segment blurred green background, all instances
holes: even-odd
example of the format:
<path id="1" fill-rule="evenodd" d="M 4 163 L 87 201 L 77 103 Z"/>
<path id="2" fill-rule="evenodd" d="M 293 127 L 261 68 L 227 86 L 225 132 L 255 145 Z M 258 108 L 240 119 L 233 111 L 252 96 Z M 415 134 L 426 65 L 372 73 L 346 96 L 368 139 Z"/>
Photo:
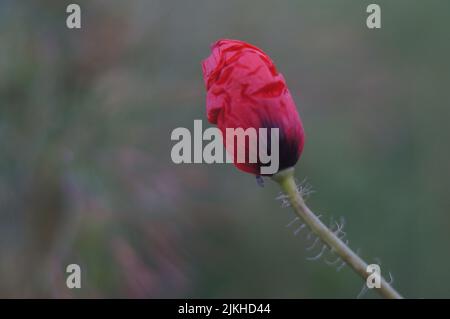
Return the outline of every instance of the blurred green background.
<path id="1" fill-rule="evenodd" d="M 192 128 L 194 119 L 205 119 L 205 96 L 200 63 L 209 53 L 210 44 L 220 38 L 242 39 L 260 47 L 270 55 L 286 79 L 302 117 L 307 136 L 305 150 L 295 172 L 301 181 L 305 176 L 316 192 L 307 200 L 312 209 L 328 220 L 344 216 L 350 245 L 369 262 L 381 261 L 383 274 L 393 273 L 395 287 L 408 298 L 450 298 L 450 186 L 449 109 L 450 1 L 376 1 L 382 8 L 382 29 L 370 30 L 365 26 L 367 1 L 295 1 L 244 0 L 146 1 L 76 1 L 82 8 L 82 30 L 67 30 L 65 6 L 74 1 L 0 1 L 0 6 L 0 297 L 124 297 L 157 298 L 172 297 L 355 298 L 364 283 L 346 267 L 339 272 L 322 261 L 306 261 L 317 252 L 306 251 L 310 243 L 304 234 L 295 237 L 286 226 L 294 214 L 275 199 L 279 187 L 268 180 L 265 188 L 258 187 L 253 176 L 237 171 L 232 165 L 172 164 L 170 132 L 180 126 Z M 67 289 L 65 267 L 74 262 L 82 267 L 82 289 Z M 377 298 L 371 291 L 364 298 Z"/>

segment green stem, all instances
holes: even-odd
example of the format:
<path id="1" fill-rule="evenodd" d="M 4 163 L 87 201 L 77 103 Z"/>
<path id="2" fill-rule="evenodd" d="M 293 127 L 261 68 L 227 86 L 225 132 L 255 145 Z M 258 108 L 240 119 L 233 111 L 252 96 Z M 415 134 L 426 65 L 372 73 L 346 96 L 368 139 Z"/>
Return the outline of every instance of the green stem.
<path id="1" fill-rule="evenodd" d="M 326 226 L 322 222 L 306 205 L 301 195 L 297 190 L 293 175 L 294 170 L 292 167 L 276 173 L 272 178 L 279 183 L 283 191 L 289 198 L 289 200 L 295 212 L 314 233 L 334 252 L 344 261 L 358 274 L 366 281 L 367 277 L 371 274 L 367 272 L 367 263 L 365 262 L 354 252 Z M 376 289 L 383 297 L 391 299 L 402 299 L 402 296 L 381 276 L 381 287 Z"/>

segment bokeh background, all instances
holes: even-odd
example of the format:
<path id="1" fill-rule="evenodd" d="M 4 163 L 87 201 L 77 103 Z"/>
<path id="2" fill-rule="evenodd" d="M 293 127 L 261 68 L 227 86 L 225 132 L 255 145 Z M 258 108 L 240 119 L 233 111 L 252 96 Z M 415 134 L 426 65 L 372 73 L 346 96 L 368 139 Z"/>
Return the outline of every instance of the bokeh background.
<path id="1" fill-rule="evenodd" d="M 449 107 L 450 1 L 421 1 L 417 0 L 375 1 L 382 7 L 382 29 L 370 30 L 365 26 L 367 1 L 347 0 L 296 1 L 242 0 L 213 1 L 117 0 L 76 1 L 82 8 L 82 30 L 66 29 L 66 6 L 73 1 L 0 1 L 0 297 L 95 297 L 182 298 L 186 297 L 337 298 L 355 298 L 364 283 L 346 267 L 338 272 L 323 261 L 306 261 L 316 253 L 305 250 L 310 244 L 304 233 L 295 237 L 286 225 L 294 216 L 275 199 L 280 190 L 268 179 L 264 188 L 258 187 L 254 177 L 237 171 L 232 165 L 172 164 L 170 132 L 180 126 L 192 128 L 194 119 L 205 119 L 205 96 L 200 63 L 209 53 L 210 44 L 220 38 L 242 39 L 260 47 L 270 55 L 286 78 L 304 123 L 308 141 L 296 171 L 299 180 L 306 178 L 315 191 L 307 203 L 327 220 L 344 216 L 350 245 L 370 262 L 381 262 L 383 274 L 393 273 L 395 287 L 408 298 L 450 298 L 450 188 Z M 67 289 L 65 267 L 74 262 L 82 267 L 82 289 Z M 377 298 L 374 291 L 363 297 Z"/>

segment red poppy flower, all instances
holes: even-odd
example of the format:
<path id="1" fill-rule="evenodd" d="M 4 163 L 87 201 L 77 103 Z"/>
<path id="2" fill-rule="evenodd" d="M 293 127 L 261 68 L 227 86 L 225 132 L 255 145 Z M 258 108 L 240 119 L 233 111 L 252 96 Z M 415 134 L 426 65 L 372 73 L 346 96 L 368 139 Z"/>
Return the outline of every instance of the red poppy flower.
<path id="1" fill-rule="evenodd" d="M 279 129 L 279 170 L 294 166 L 299 158 L 303 149 L 304 141 L 304 130 L 294 102 L 286 85 L 283 75 L 279 73 L 268 55 L 258 48 L 242 41 L 222 39 L 212 45 L 212 54 L 202 62 L 204 80 L 207 92 L 206 104 L 208 121 L 218 126 L 224 136 L 227 128 L 256 128 Z M 240 170 L 260 176 L 261 162 L 251 163 L 247 161 L 243 163 L 237 163 L 236 152 L 231 152 L 234 157 L 234 163 Z M 226 139 L 224 139 L 225 147 L 229 150 Z M 248 144 L 245 148 L 248 152 Z"/>

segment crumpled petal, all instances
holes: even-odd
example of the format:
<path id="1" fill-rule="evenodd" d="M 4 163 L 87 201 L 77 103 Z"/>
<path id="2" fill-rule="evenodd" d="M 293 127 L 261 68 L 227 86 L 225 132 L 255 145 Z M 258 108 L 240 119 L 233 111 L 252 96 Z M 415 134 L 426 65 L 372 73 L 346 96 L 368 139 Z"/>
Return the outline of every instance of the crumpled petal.
<path id="1" fill-rule="evenodd" d="M 304 132 L 301 120 L 294 102 L 282 74 L 278 72 L 270 57 L 257 47 L 242 41 L 237 40 L 221 39 L 214 43 L 211 48 L 211 55 L 202 62 L 204 82 L 207 91 L 206 100 L 206 107 L 208 122 L 217 125 L 224 136 L 226 128 L 279 128 L 280 139 L 279 144 L 279 170 L 294 166 L 298 160 L 302 152 L 304 144 Z M 234 156 L 234 163 L 239 169 L 252 174 L 259 175 L 261 163 L 237 163 L 236 152 L 231 152 Z M 225 146 L 229 152 L 227 140 L 224 139 Z"/>

